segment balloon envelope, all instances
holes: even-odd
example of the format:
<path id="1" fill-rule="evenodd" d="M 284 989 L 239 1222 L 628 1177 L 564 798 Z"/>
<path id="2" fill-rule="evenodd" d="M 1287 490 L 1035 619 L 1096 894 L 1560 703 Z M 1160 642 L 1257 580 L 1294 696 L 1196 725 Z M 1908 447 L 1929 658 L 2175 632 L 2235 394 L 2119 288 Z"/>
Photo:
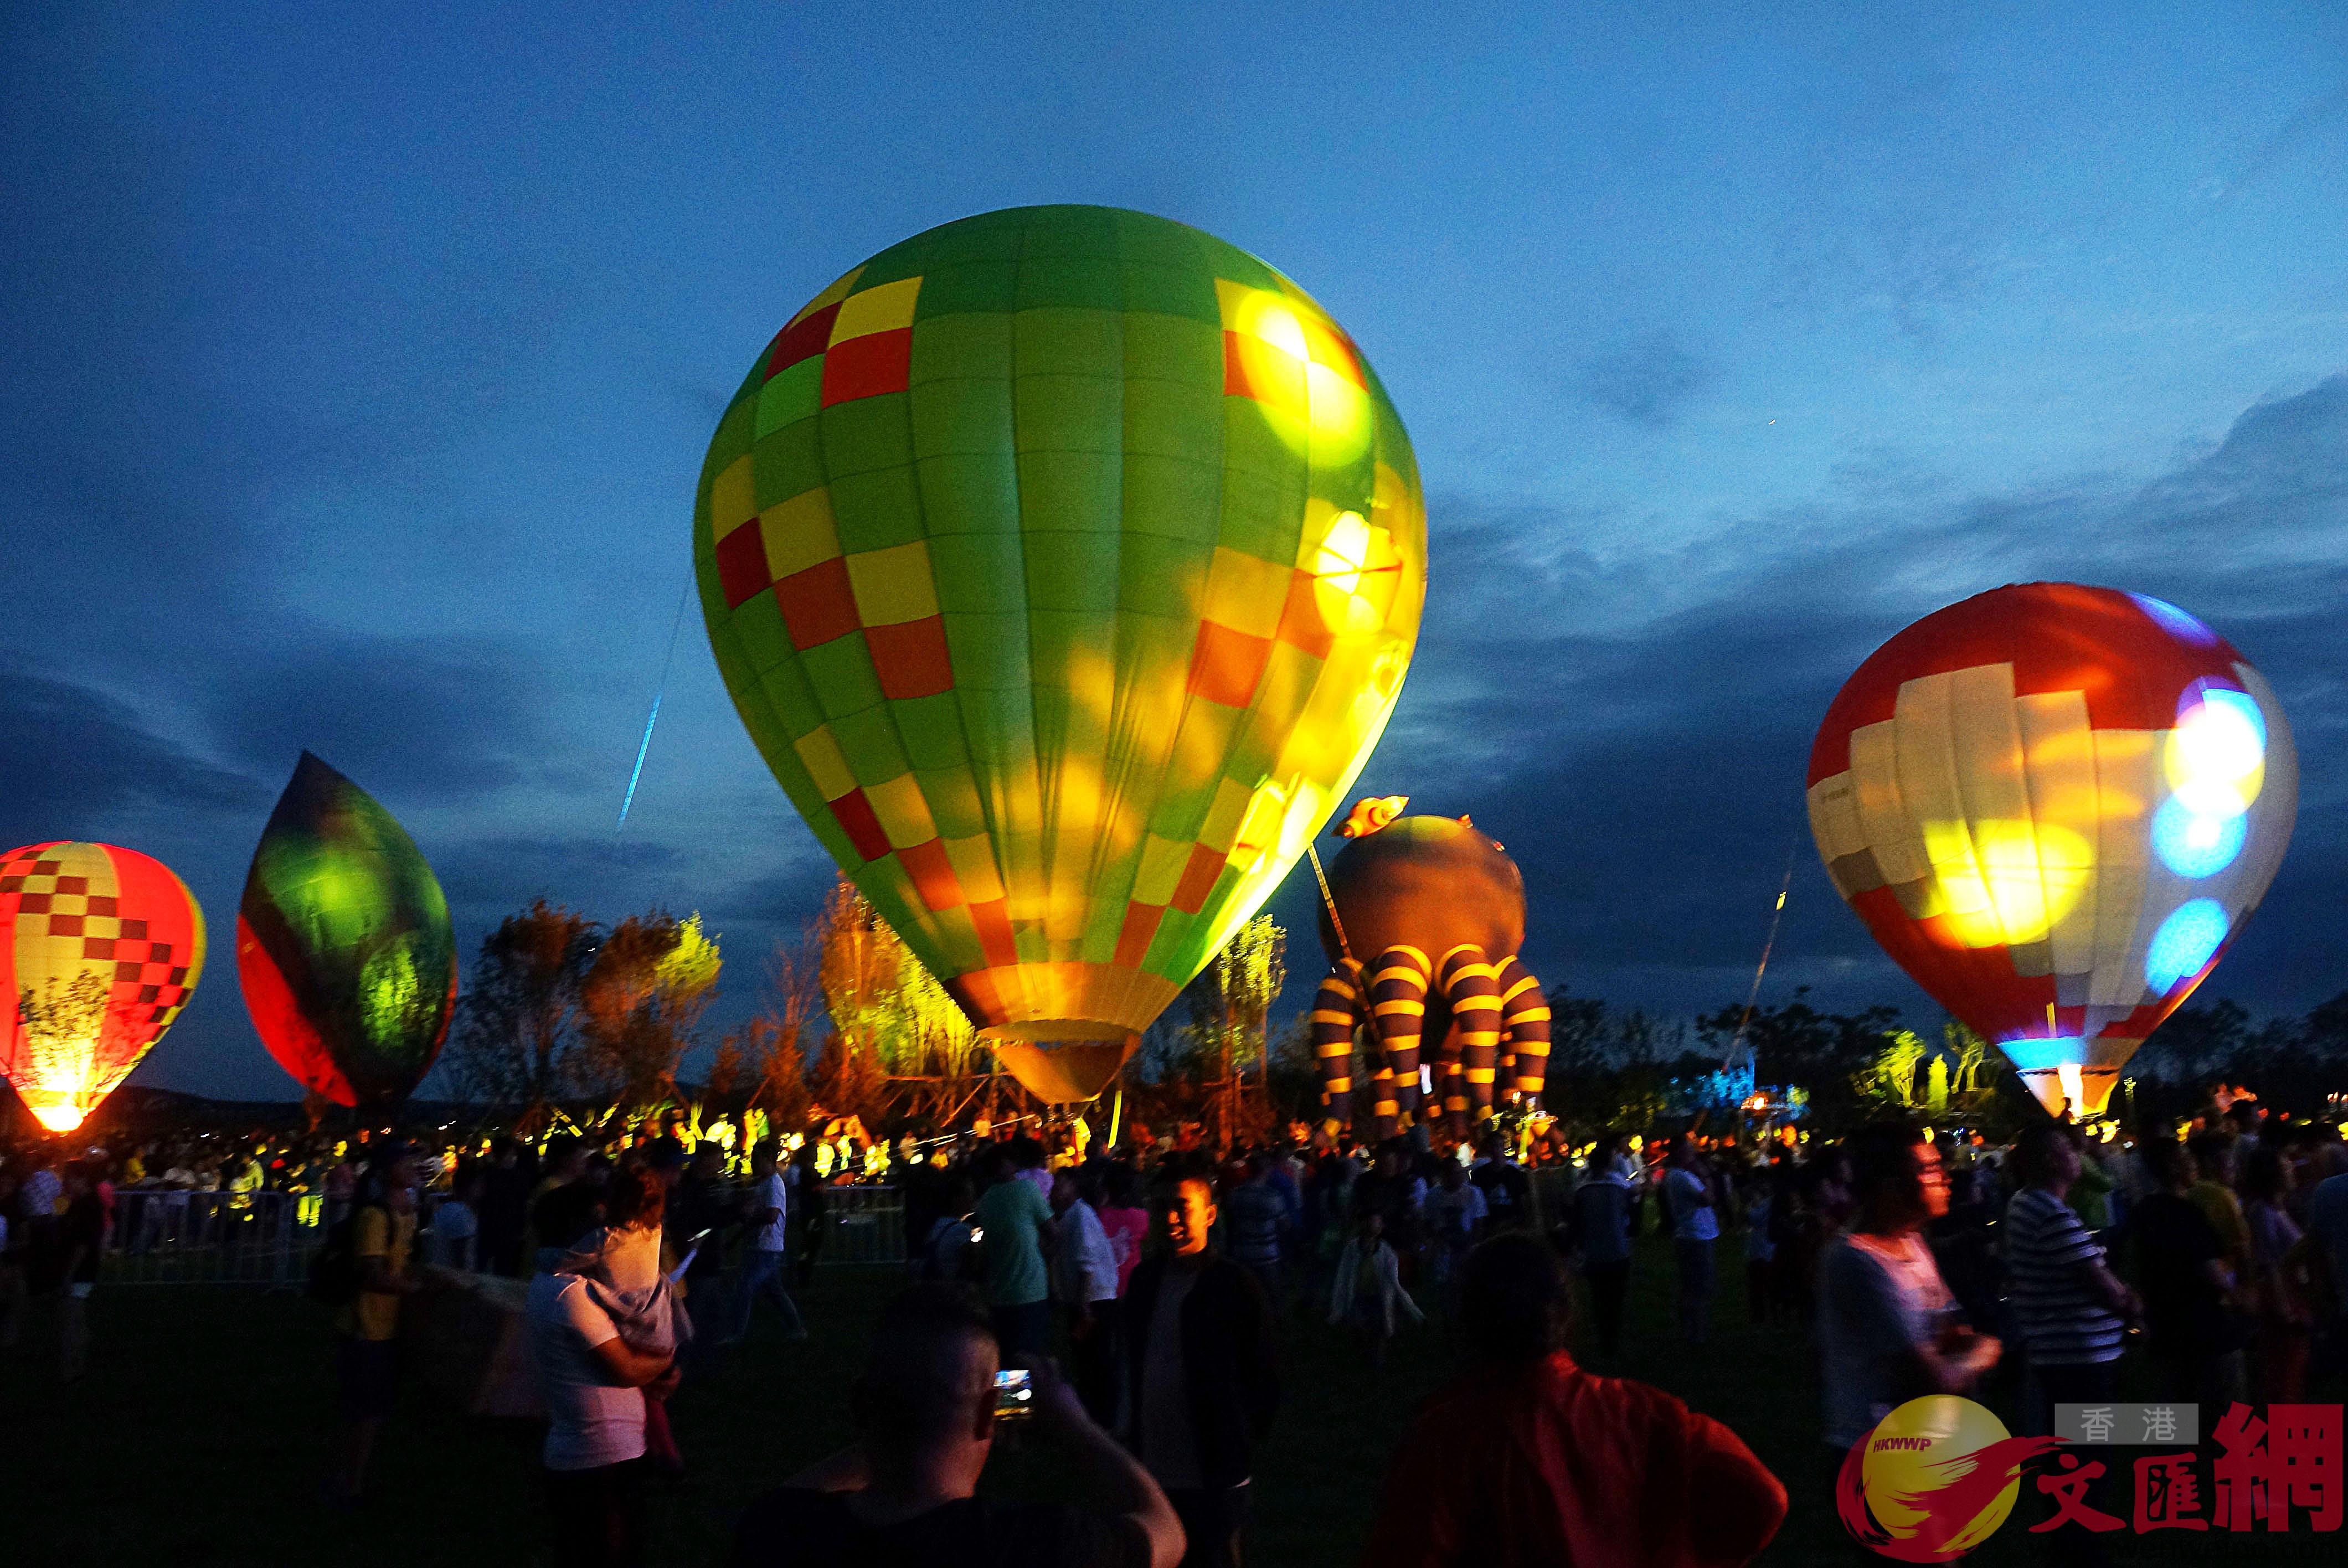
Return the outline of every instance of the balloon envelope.
<path id="1" fill-rule="evenodd" d="M 308 1090 L 346 1106 L 405 1097 L 428 1071 L 447 1034 L 457 983 L 457 958 L 448 905 L 432 870 L 402 826 L 376 800 L 339 773 L 305 751 L 256 848 L 239 911 L 237 956 L 241 984 L 255 1029 L 274 1061 Z"/>
<path id="2" fill-rule="evenodd" d="M 2000 588 L 1938 611 L 1903 630 L 1871 655 L 1837 696 L 1818 735 L 1807 774 L 1810 823 L 1833 881 L 1889 953 L 1955 1016 L 2002 1047 L 2050 1111 L 2101 1112 L 2128 1056 L 2209 972 L 2268 886 L 2289 839 L 2296 807 L 2296 759 L 2289 727 L 2268 683 L 2233 648 L 2192 616 L 2159 600 L 2106 589 L 2044 583 Z"/>
<path id="3" fill-rule="evenodd" d="M 1447 816 L 1404 816 L 1374 832 L 1349 839 L 1327 863 L 1329 892 L 1344 927 L 1344 947 L 1357 962 L 1371 966 L 1389 947 L 1411 945 L 1436 959 L 1461 943 L 1477 946 L 1494 960 L 1519 953 L 1524 940 L 1525 895 L 1521 871 L 1497 842 L 1468 823 Z M 1323 949 L 1334 966 L 1344 955 L 1326 906 L 1318 916 Z"/>
<path id="4" fill-rule="evenodd" d="M 1270 266 L 1196 230 L 1133 212 L 1056 206 L 998 212 L 944 225 L 882 252 L 818 294 L 760 354 L 715 433 L 697 492 L 695 548 L 705 620 L 722 674 L 753 740 L 819 841 L 925 964 L 1046 1099 L 1096 1092 L 1106 1076 L 1072 1060 L 1118 1056 L 1260 904 L 1342 798 L 1391 713 L 1415 641 L 1424 596 L 1425 520 L 1415 464 L 1401 422 L 1358 349 L 1320 306 Z"/>
<path id="5" fill-rule="evenodd" d="M 201 908 L 180 879 L 162 864 L 136 851 L 94 843 L 55 842 L 14 849 L 0 857 L 0 992 L 10 1004 L 0 1014 L 0 1066 L 37 1120 L 52 1132 L 71 1132 L 124 1079 L 175 1020 L 199 981 L 206 938 Z"/>

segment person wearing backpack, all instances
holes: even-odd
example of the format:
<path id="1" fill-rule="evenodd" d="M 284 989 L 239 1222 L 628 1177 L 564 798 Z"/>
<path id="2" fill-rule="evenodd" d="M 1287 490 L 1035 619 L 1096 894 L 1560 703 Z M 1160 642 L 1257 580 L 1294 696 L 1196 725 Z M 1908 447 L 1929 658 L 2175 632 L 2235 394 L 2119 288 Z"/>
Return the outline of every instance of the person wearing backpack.
<path id="1" fill-rule="evenodd" d="M 317 1288 L 332 1295 L 347 1280 L 347 1294 L 336 1308 L 336 1373 L 340 1419 L 327 1497 L 336 1507 L 354 1508 L 361 1500 L 367 1468 L 382 1428 L 396 1405 L 399 1373 L 397 1337 L 403 1299 L 427 1289 L 425 1279 L 408 1271 L 417 1223 L 417 1167 L 411 1150 L 394 1145 L 380 1152 L 356 1187 L 346 1235 L 347 1275 L 340 1279 L 332 1255 L 339 1237 L 329 1237 L 329 1256 L 322 1259 Z"/>

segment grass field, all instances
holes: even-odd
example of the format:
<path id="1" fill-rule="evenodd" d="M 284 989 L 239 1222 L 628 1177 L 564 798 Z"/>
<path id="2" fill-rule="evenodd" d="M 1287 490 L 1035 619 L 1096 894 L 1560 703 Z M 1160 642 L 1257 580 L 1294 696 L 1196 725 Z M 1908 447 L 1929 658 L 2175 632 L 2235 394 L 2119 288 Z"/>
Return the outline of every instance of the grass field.
<path id="1" fill-rule="evenodd" d="M 542 1563 L 534 1429 L 465 1420 L 412 1389 L 379 1454 L 371 1504 L 355 1515 L 333 1514 L 315 1502 L 332 1406 L 326 1314 L 301 1296 L 236 1287 L 102 1287 L 92 1305 L 98 1355 L 91 1376 L 70 1390 L 50 1383 L 42 1343 L 0 1359 L 0 1525 L 9 1543 L 0 1561 L 49 1568 L 216 1564 L 355 1568 Z M 720 1563 L 735 1512 L 750 1497 L 844 1439 L 843 1393 L 865 1351 L 865 1323 L 898 1282 L 889 1270 L 827 1270 L 801 1297 L 814 1337 L 787 1344 L 768 1316 L 722 1372 L 680 1391 L 672 1410 L 693 1474 L 655 1501 L 656 1563 Z M 1339 1334 L 1298 1313 L 1287 1325 L 1287 1399 L 1256 1479 L 1256 1562 L 1276 1568 L 1349 1564 L 1361 1545 L 1378 1475 L 1411 1407 L 1446 1375 L 1452 1356 L 1440 1328 L 1408 1332 L 1383 1375 L 1360 1367 Z M 1766 1563 L 1849 1562 L 1853 1551 L 1829 1513 L 1817 1435 L 1817 1394 L 1799 1333 L 1746 1326 L 1741 1275 L 1725 1266 L 1715 1335 L 1702 1347 L 1681 1344 L 1669 1327 L 1668 1255 L 1651 1242 L 1636 1277 L 1620 1372 L 1657 1382 L 1735 1429 L 1787 1482 L 1794 1511 Z M 2113 1562 L 2340 1563 L 2343 1536 L 2307 1534 L 2107 1536 Z M 998 1453 L 988 1485 L 1019 1495 L 1049 1492 L 1056 1478 L 1042 1453 Z M 2028 1494 L 1978 1562 L 2036 1562 L 2038 1544 L 2023 1529 L 2045 1505 Z M 1988 1401 L 2012 1418 L 2008 1398 L 1993 1392 Z"/>

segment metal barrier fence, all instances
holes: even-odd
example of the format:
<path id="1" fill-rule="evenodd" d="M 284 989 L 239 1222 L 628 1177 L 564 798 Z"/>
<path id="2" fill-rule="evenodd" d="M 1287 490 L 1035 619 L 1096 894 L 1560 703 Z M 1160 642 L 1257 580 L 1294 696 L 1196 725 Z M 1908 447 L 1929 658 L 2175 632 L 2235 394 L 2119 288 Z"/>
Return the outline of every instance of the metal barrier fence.
<path id="1" fill-rule="evenodd" d="M 104 1261 L 104 1276 L 108 1284 L 250 1284 L 294 1287 L 306 1278 L 309 1255 L 323 1236 L 323 1200 L 315 1195 L 267 1191 L 240 1193 L 131 1189 L 117 1192 L 113 1243 Z"/>
<path id="2" fill-rule="evenodd" d="M 116 1194 L 114 1236 L 103 1265 L 108 1284 L 243 1284 L 300 1289 L 307 1284 L 311 1257 L 326 1235 L 325 1200 L 318 1194 L 264 1191 L 239 1193 L 129 1189 Z M 906 1257 L 902 1193 L 892 1186 L 827 1188 L 819 1266 L 900 1265 Z M 419 1242 L 420 1257 L 432 1255 Z"/>
<path id="3" fill-rule="evenodd" d="M 851 1186 L 825 1189 L 825 1232 L 817 1258 L 819 1265 L 903 1265 L 906 1256 L 902 1191 L 890 1186 Z"/>
<path id="4" fill-rule="evenodd" d="M 1535 1168 L 1530 1173 L 1530 1188 L 1536 1224 L 1545 1231 L 1563 1223 L 1570 1213 L 1572 1194 L 1579 1172 L 1572 1166 L 1560 1164 Z"/>

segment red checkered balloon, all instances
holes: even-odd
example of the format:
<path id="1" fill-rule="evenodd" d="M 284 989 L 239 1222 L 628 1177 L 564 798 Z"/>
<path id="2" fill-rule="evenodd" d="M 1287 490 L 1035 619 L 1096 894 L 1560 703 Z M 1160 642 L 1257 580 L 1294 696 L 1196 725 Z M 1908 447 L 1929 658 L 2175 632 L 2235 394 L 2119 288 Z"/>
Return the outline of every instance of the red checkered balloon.
<path id="1" fill-rule="evenodd" d="M 205 954 L 205 930 L 200 906 L 174 873 L 149 856 L 114 845 L 57 841 L 14 849 L 0 857 L 0 985 L 15 1004 L 0 1016 L 0 1068 L 43 1126 L 58 1132 L 72 1131 L 118 1084 L 174 1021 L 196 986 Z"/>
<path id="2" fill-rule="evenodd" d="M 1901 631 L 1869 658 L 1836 697 L 1818 734 L 1808 770 L 1808 807 L 1817 844 L 1838 890 L 1889 953 L 1938 1001 L 2007 1053 L 2050 1112 L 2100 1113 L 2128 1057 L 2212 968 L 2264 893 L 2285 851 L 2296 813 L 2296 757 L 2288 724 L 2268 682 L 2230 644 L 2185 610 L 2147 596 L 2072 583 L 2001 587 L 1936 612 Z"/>

